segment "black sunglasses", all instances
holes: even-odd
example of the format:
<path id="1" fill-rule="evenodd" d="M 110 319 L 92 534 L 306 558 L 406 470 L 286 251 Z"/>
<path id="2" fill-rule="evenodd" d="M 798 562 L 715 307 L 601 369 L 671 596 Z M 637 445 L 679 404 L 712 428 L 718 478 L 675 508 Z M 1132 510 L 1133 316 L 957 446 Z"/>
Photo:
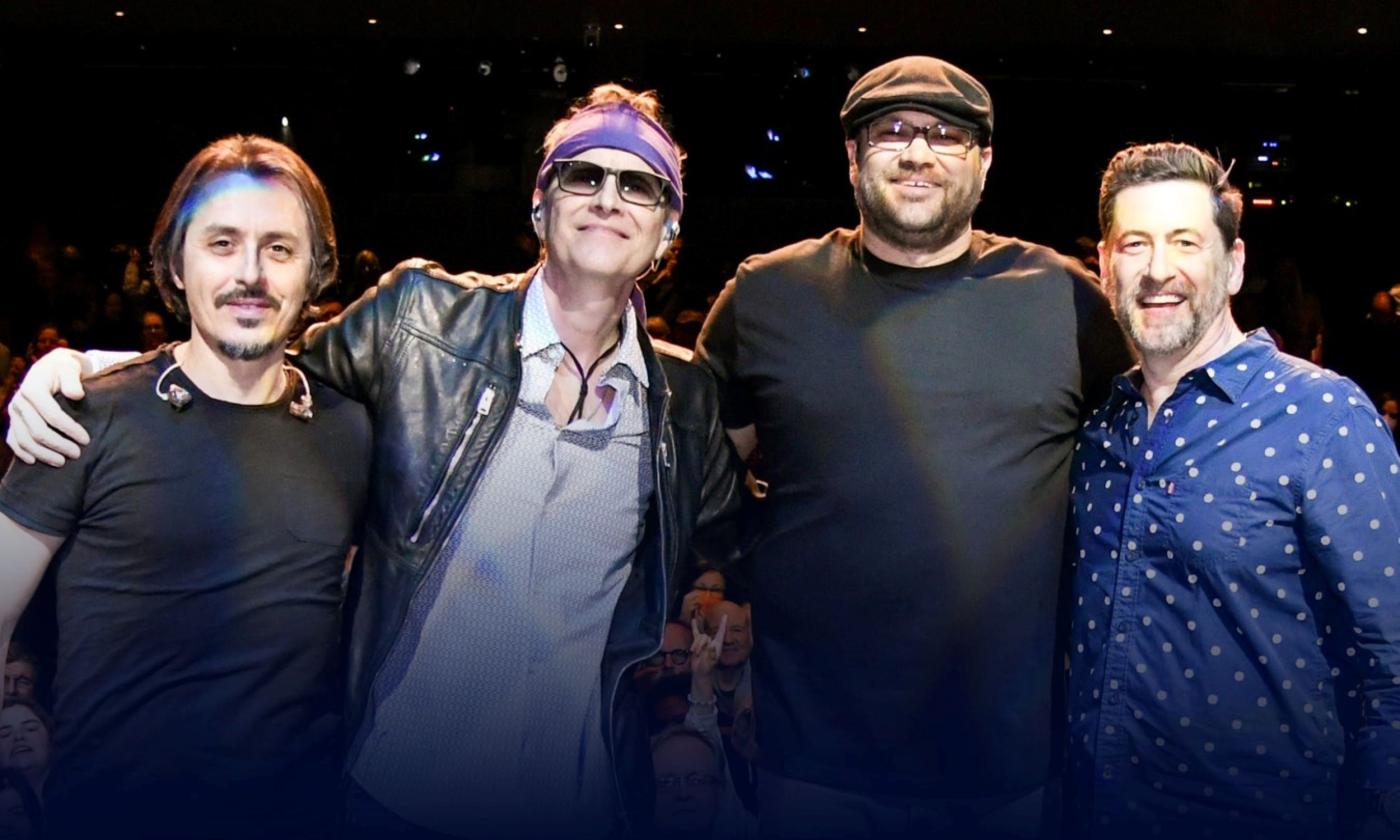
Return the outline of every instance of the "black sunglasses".
<path id="1" fill-rule="evenodd" d="M 616 176 L 618 194 L 626 202 L 640 206 L 655 207 L 666 198 L 669 185 L 665 179 L 651 172 L 629 169 L 611 169 L 592 162 L 580 160 L 560 160 L 553 166 L 559 188 L 566 193 L 589 196 L 597 194 L 603 187 L 608 175 Z"/>

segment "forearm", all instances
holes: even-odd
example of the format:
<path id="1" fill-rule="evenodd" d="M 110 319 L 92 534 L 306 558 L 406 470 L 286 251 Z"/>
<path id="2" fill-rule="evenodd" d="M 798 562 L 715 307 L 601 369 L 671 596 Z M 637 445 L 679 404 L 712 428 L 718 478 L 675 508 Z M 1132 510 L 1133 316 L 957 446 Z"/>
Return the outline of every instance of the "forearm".
<path id="1" fill-rule="evenodd" d="M 63 542 L 62 538 L 43 534 L 24 527 L 0 512 L 0 639 L 7 648 L 11 636 L 41 579 L 51 556 Z"/>

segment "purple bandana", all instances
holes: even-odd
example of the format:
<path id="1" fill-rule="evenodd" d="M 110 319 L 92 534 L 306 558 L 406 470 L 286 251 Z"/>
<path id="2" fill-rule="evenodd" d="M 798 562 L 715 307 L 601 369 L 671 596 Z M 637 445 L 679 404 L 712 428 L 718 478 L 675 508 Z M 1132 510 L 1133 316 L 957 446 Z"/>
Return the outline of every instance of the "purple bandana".
<path id="1" fill-rule="evenodd" d="M 679 215 L 683 209 L 679 151 L 667 132 L 657 123 L 626 103 L 614 102 L 585 108 L 567 122 L 565 136 L 544 160 L 537 174 L 536 188 L 545 191 L 554 162 L 563 159 L 570 159 L 582 152 L 594 148 L 611 148 L 629 152 L 641 158 L 670 183 L 669 202 Z"/>

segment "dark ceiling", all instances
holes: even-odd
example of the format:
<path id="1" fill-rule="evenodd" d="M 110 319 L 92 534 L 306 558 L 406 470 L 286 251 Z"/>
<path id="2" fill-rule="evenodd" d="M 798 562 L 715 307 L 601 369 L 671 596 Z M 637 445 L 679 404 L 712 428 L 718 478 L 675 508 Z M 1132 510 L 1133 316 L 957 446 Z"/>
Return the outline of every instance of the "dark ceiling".
<path id="1" fill-rule="evenodd" d="M 660 46 L 677 50 L 845 48 L 854 50 L 983 53 L 1011 59 L 1019 51 L 1060 55 L 1069 65 L 1094 55 L 1110 61 L 1144 55 L 1211 54 L 1232 65 L 1238 59 L 1391 61 L 1400 47 L 1400 4 L 1393 0 L 1226 2 L 1015 2 L 996 0 L 964 3 L 780 1 L 667 3 L 608 0 L 601 2 L 470 2 L 466 0 L 396 0 L 199 2 L 195 0 L 9 0 L 0 7 L 0 18 L 13 50 L 47 34 L 80 41 L 133 38 L 286 39 L 316 43 L 349 42 L 360 46 L 389 43 L 449 41 L 472 46 L 536 41 L 556 47 L 584 46 L 588 24 L 598 25 L 600 49 L 642 49 Z"/>

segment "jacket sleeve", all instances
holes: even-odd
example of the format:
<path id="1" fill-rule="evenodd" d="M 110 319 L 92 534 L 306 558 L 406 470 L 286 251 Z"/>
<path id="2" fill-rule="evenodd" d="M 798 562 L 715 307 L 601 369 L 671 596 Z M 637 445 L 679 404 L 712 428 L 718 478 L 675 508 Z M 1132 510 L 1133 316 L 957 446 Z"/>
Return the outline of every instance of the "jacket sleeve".
<path id="1" fill-rule="evenodd" d="M 692 551 L 697 567 L 733 570 L 739 560 L 751 550 L 755 532 L 753 507 L 755 500 L 745 484 L 746 470 L 723 427 L 716 406 L 716 389 L 713 377 L 708 370 L 701 367 L 704 382 L 706 411 L 705 456 L 699 512 L 696 520 Z"/>
<path id="2" fill-rule="evenodd" d="M 305 372 L 359 402 L 373 405 L 378 399 L 384 364 L 388 357 L 388 346 L 393 336 L 403 300 L 410 295 L 418 269 L 434 268 L 437 264 L 418 259 L 403 261 L 384 274 L 376 287 L 370 289 L 341 314 L 328 323 L 312 325 L 301 339 L 293 355 L 296 362 Z"/>

